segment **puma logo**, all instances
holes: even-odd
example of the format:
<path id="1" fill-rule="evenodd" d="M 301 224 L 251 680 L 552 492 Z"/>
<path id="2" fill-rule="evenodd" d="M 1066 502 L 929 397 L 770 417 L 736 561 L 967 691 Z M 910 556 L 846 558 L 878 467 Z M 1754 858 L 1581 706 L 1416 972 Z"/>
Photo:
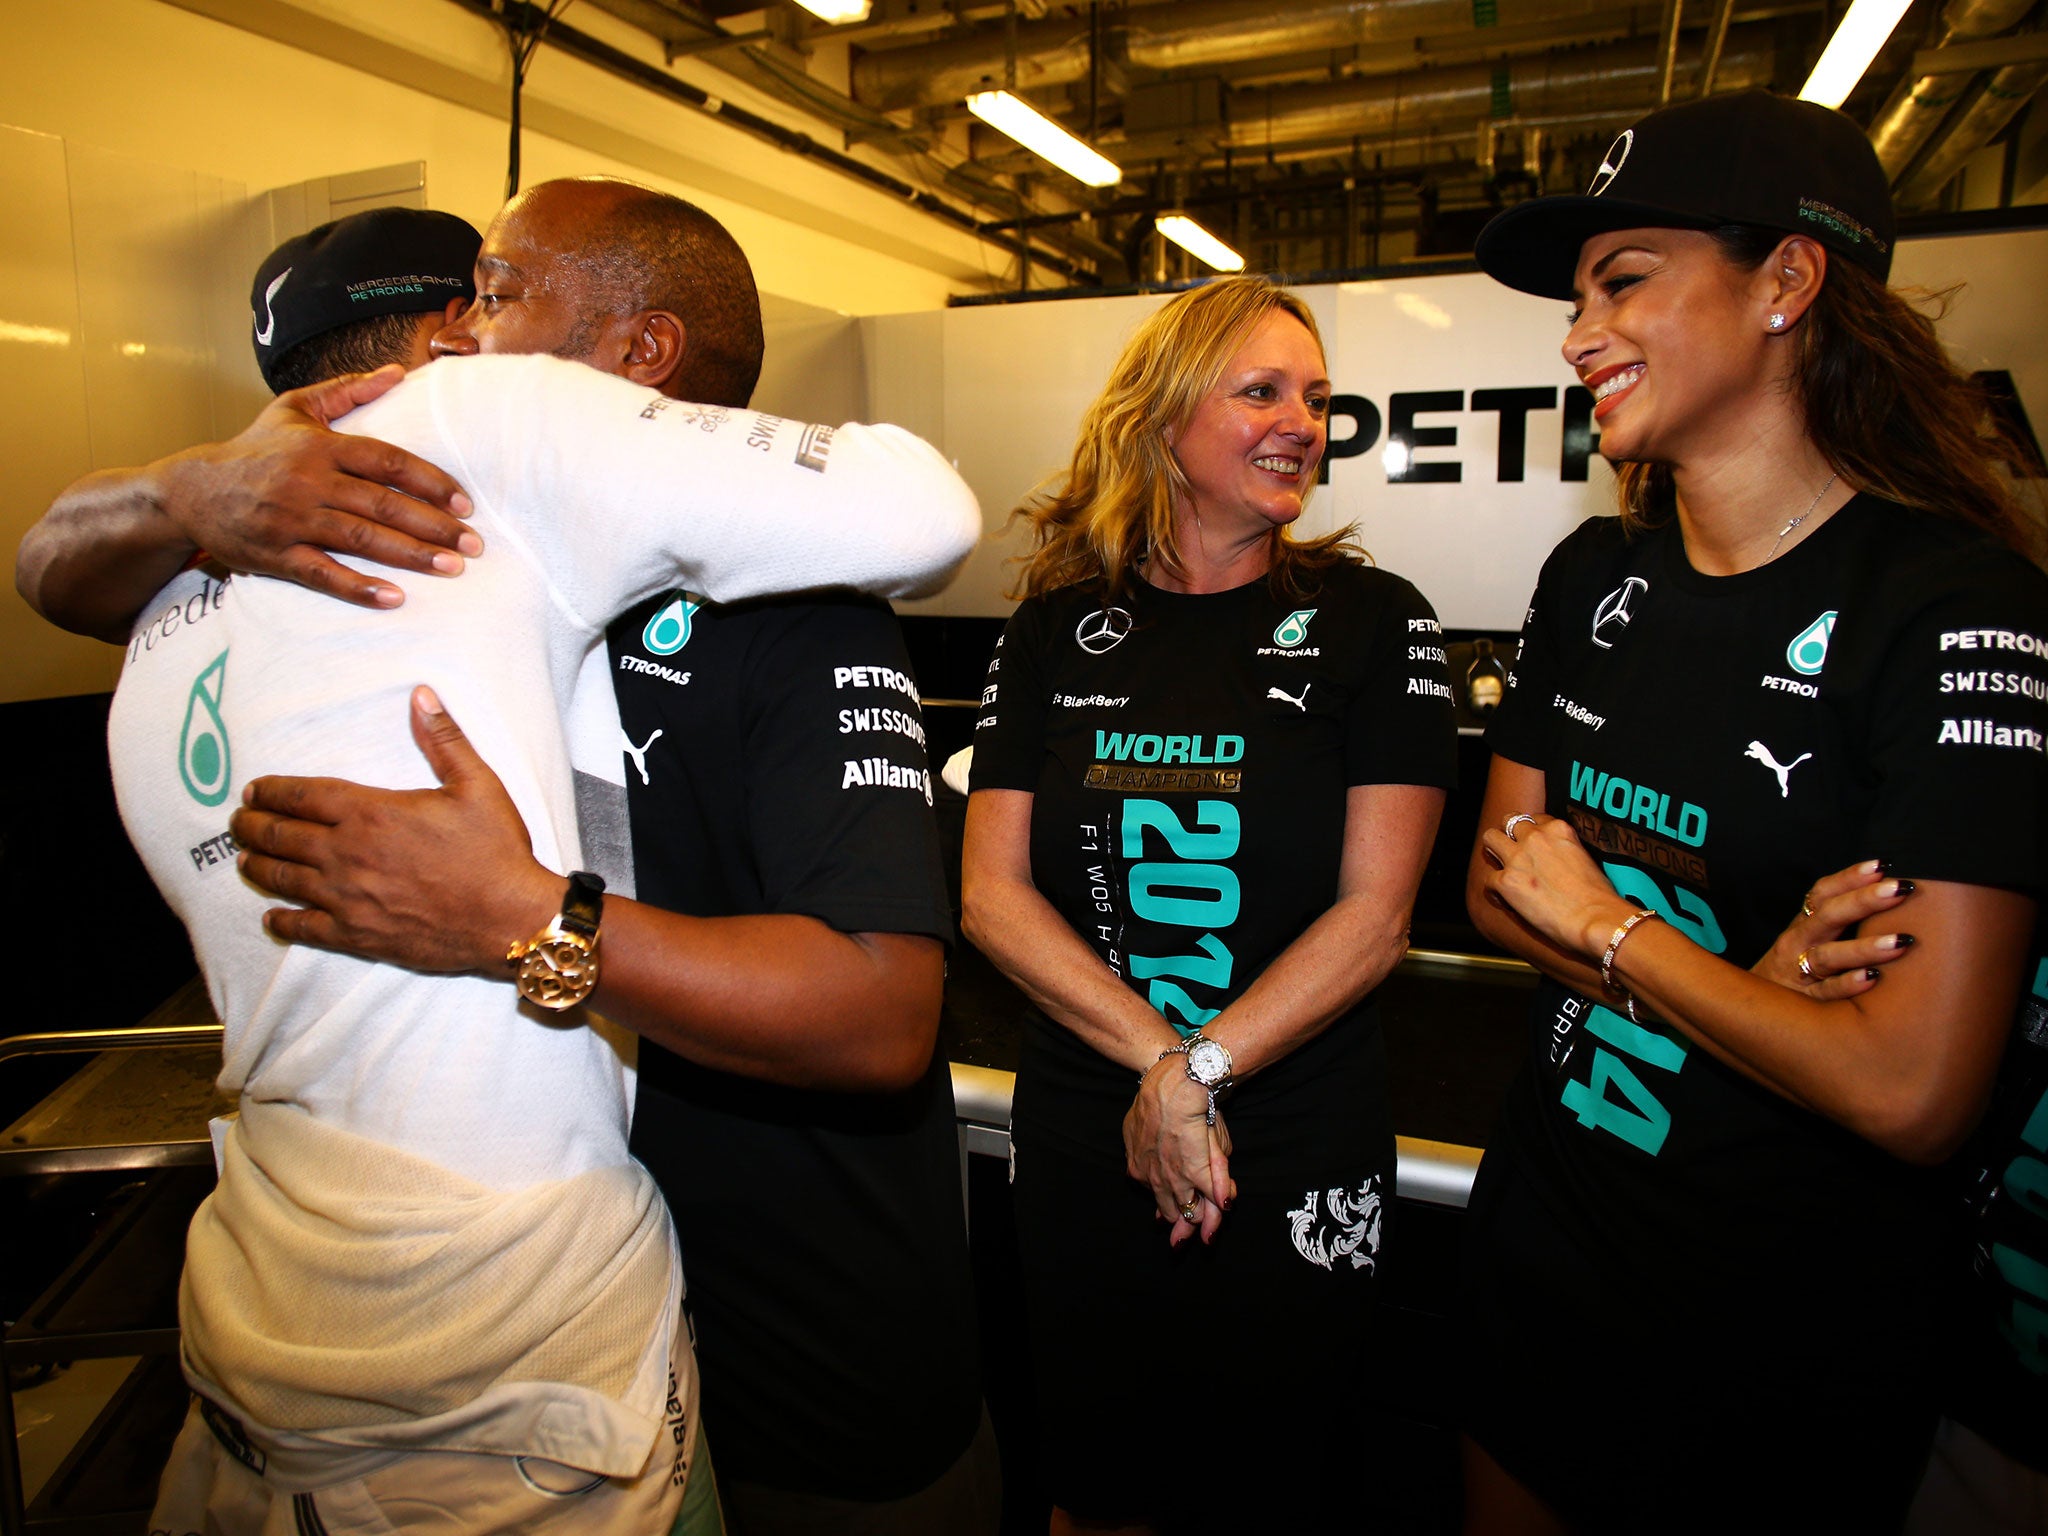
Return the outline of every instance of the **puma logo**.
<path id="1" fill-rule="evenodd" d="M 288 267 L 267 286 L 264 297 L 265 309 L 265 322 L 255 330 L 255 338 L 259 345 L 269 346 L 275 333 L 276 325 L 272 302 L 293 269 Z"/>
<path id="2" fill-rule="evenodd" d="M 1268 700 L 1283 700 L 1293 705 L 1305 714 L 1305 698 L 1312 684 L 1304 685 L 1301 697 L 1297 698 L 1276 687 L 1270 687 L 1266 696 Z"/>
<path id="3" fill-rule="evenodd" d="M 1812 757 L 1812 752 L 1803 753 L 1788 764 L 1779 764 L 1762 742 L 1752 740 L 1744 756 L 1758 761 L 1774 773 L 1779 783 L 1782 798 L 1789 798 L 1789 775 L 1792 769 Z"/>
<path id="4" fill-rule="evenodd" d="M 640 777 L 643 787 L 649 785 L 650 781 L 645 762 L 645 754 L 664 733 L 662 729 L 657 728 L 649 737 L 646 742 L 636 747 L 622 731 L 621 735 L 622 743 L 627 754 L 631 757 Z"/>

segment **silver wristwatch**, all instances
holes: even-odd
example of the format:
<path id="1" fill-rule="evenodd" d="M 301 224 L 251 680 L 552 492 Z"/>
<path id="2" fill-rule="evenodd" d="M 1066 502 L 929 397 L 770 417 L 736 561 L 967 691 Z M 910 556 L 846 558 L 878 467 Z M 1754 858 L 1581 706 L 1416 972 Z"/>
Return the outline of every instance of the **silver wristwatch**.
<path id="1" fill-rule="evenodd" d="M 1161 1054 L 1182 1054 L 1186 1058 L 1185 1067 L 1188 1078 L 1206 1091 L 1208 1100 L 1205 1123 L 1214 1126 L 1218 1100 L 1234 1086 L 1234 1063 L 1227 1047 L 1197 1032 Z"/>

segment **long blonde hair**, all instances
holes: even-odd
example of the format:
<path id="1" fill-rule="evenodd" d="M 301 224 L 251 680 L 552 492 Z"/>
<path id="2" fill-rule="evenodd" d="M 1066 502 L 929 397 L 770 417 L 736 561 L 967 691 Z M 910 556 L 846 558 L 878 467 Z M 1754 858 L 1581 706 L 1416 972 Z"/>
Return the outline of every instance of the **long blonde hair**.
<path id="1" fill-rule="evenodd" d="M 1263 277 L 1245 275 L 1216 281 L 1183 293 L 1149 317 L 1124 348 L 1100 394 L 1082 418 L 1069 467 L 1014 512 L 1031 524 L 1035 547 L 1024 559 L 1014 596 L 1027 597 L 1101 580 L 1107 601 L 1126 592 L 1139 566 L 1149 561 L 1168 569 L 1183 569 L 1174 518 L 1175 499 L 1193 491 L 1167 440 L 1168 434 L 1188 421 L 1239 349 L 1270 313 L 1282 311 L 1303 325 L 1321 352 L 1322 342 L 1313 315 L 1299 296 Z M 1338 564 L 1363 560 L 1349 528 L 1315 539 L 1295 539 L 1284 526 L 1273 531 L 1269 580 L 1280 593 L 1312 591 L 1316 573 Z"/>

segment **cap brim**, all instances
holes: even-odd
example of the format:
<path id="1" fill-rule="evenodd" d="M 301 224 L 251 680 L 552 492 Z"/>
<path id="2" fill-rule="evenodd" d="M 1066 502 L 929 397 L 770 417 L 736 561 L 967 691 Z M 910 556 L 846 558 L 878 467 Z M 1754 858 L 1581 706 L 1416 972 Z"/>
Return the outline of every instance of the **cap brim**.
<path id="1" fill-rule="evenodd" d="M 1480 232 L 1473 253 L 1481 269 L 1507 286 L 1546 298 L 1570 300 L 1580 252 L 1586 240 L 1600 234 L 1635 228 L 1708 229 L 1721 221 L 1675 214 L 1664 208 L 1594 196 L 1558 196 L 1533 199 L 1510 208 L 1493 218 Z"/>

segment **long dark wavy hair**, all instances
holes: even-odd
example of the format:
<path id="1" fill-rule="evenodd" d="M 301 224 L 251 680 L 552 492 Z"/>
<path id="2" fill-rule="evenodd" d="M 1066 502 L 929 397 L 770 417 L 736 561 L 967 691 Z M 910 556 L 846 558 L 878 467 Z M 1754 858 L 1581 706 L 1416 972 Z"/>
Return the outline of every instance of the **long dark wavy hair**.
<path id="1" fill-rule="evenodd" d="M 2000 465 L 2024 463 L 2024 450 L 1996 425 L 1981 387 L 1950 360 L 1933 329 L 1954 292 L 1897 291 L 1850 261 L 1829 262 L 1819 294 L 1788 340 L 1797 349 L 1793 375 L 1810 438 L 1847 483 L 1886 499 L 1976 527 L 2038 563 L 2045 552 L 2042 528 L 2024 512 Z M 1670 467 L 1650 462 L 1616 465 L 1621 516 L 1631 531 L 1661 524 L 1676 510 Z M 1770 259 L 1785 237 L 1781 232 L 1730 225 L 1711 233 L 1726 260 L 1751 272 Z"/>
<path id="2" fill-rule="evenodd" d="M 1298 296 L 1262 276 L 1226 278 L 1182 293 L 1148 318 L 1128 342 L 1097 399 L 1083 416 L 1068 468 L 1015 511 L 1033 529 L 1034 549 L 1023 560 L 1013 597 L 1029 597 L 1100 580 L 1106 602 L 1121 596 L 1147 560 L 1172 571 L 1182 568 L 1174 516 L 1175 499 L 1192 490 L 1166 437 L 1191 417 L 1231 359 L 1268 315 L 1280 310 L 1298 321 L 1323 350 L 1313 315 Z M 1319 538 L 1297 538 L 1284 526 L 1273 530 L 1269 583 L 1277 594 L 1300 596 L 1314 592 L 1320 571 L 1365 559 L 1349 527 Z"/>

